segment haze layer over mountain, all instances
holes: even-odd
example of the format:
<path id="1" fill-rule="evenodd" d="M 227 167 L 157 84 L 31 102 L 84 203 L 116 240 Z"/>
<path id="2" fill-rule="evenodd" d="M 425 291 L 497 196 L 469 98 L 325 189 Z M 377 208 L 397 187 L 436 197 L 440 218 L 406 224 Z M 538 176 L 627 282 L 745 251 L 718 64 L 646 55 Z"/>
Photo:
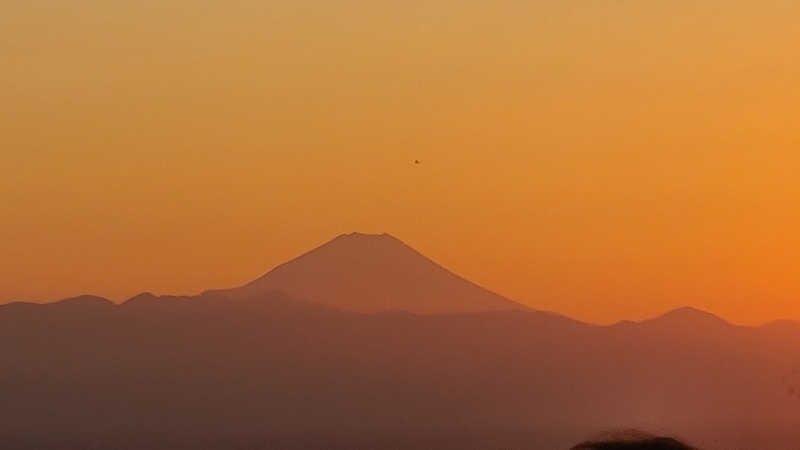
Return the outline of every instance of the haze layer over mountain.
<path id="1" fill-rule="evenodd" d="M 457 313 L 504 310 L 524 310 L 526 307 L 483 288 L 450 272 L 391 235 L 385 234 L 376 235 L 354 233 L 341 236 L 295 259 L 277 267 L 262 277 L 243 287 L 226 291 L 227 295 L 249 297 L 262 295 L 272 291 L 282 291 L 296 298 L 346 310 L 367 313 L 397 310 L 423 314 L 440 313 Z"/>
<path id="2" fill-rule="evenodd" d="M 740 448 L 786 450 L 800 438 L 800 382 L 796 356 L 800 347 L 800 327 L 791 323 L 756 328 L 738 327 L 693 310 L 677 311 L 649 321 L 596 326 L 533 310 L 436 315 L 395 313 L 365 314 L 334 310 L 274 293 L 235 302 L 223 295 L 207 294 L 192 298 L 141 296 L 120 306 L 89 297 L 50 305 L 18 304 L 0 306 L 0 436 L 4 449 L 116 448 L 125 450 L 208 449 L 453 449 L 498 448 L 533 450 L 563 449 L 602 430 L 636 427 L 682 436 L 709 450 Z"/>

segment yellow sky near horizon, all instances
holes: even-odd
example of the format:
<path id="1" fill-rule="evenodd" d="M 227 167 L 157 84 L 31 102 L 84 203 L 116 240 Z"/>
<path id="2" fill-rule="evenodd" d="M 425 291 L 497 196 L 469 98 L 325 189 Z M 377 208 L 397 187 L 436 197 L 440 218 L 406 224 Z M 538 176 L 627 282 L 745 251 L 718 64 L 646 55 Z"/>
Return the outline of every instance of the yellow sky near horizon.
<path id="1" fill-rule="evenodd" d="M 48 300 L 89 292 L 120 300 L 145 290 L 161 293 L 190 293 L 247 282 L 274 266 L 346 231 L 389 232 L 466 278 L 529 305 L 596 322 L 644 318 L 684 304 L 704 308 L 740 324 L 780 318 L 798 318 L 798 204 L 800 65 L 795 48 L 800 39 L 800 3 L 789 1 L 541 1 L 319 2 L 220 1 L 59 2 L 47 0 L 5 5 L 0 20 L 0 252 L 0 302 L 17 299 Z"/>

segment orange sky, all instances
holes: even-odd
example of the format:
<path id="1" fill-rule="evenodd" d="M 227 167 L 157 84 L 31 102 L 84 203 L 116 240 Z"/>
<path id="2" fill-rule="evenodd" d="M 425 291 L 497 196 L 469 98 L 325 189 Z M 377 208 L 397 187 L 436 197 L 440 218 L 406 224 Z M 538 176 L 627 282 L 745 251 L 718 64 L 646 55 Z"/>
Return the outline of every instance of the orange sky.
<path id="1" fill-rule="evenodd" d="M 524 303 L 596 322 L 643 318 L 688 303 L 741 323 L 756 323 L 779 317 L 800 319 L 798 279 L 800 172 L 800 61 L 798 57 L 800 3 L 793 1 L 528 1 L 489 2 L 442 0 L 419 2 L 200 0 L 119 2 L 47 0 L 9 3 L 0 16 L 0 208 L 0 300 L 47 300 L 89 292 L 120 300 L 146 289 L 160 293 L 190 293 L 247 282 L 275 265 L 345 231 L 389 232 L 462 275 Z"/>

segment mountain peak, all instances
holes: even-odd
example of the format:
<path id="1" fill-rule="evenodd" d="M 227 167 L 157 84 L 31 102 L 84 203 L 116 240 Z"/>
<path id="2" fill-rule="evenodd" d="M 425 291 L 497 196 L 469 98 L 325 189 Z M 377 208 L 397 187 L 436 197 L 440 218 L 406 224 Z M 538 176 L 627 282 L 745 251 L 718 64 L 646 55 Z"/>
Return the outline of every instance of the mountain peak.
<path id="1" fill-rule="evenodd" d="M 644 322 L 657 323 L 673 324 L 708 325 L 714 324 L 719 325 L 730 325 L 727 321 L 709 312 L 692 307 L 685 306 L 667 312 L 655 318 Z"/>
<path id="2" fill-rule="evenodd" d="M 396 310 L 418 313 L 452 313 L 528 309 L 523 306 L 474 284 L 440 266 L 390 234 L 349 233 L 341 235 L 317 248 L 275 268 L 260 278 L 240 288 L 227 292 L 250 297 L 274 290 L 283 291 L 296 298 L 346 310 L 369 313 Z"/>
<path id="3" fill-rule="evenodd" d="M 349 233 L 345 233 L 340 235 L 333 240 L 342 239 L 373 239 L 375 240 L 380 239 L 387 239 L 391 240 L 400 241 L 398 239 L 388 233 L 370 233 L 354 232 Z"/>
<path id="4" fill-rule="evenodd" d="M 52 303 L 53 305 L 72 306 L 85 306 L 89 307 L 104 306 L 113 306 L 113 303 L 109 300 L 102 297 L 91 295 L 82 295 L 80 296 L 68 298 Z"/>
<path id="5" fill-rule="evenodd" d="M 323 247 L 329 245 L 358 245 L 362 244 L 367 245 L 397 245 L 408 246 L 404 242 L 388 233 L 373 234 L 367 233 L 353 232 L 340 235 L 320 247 Z"/>

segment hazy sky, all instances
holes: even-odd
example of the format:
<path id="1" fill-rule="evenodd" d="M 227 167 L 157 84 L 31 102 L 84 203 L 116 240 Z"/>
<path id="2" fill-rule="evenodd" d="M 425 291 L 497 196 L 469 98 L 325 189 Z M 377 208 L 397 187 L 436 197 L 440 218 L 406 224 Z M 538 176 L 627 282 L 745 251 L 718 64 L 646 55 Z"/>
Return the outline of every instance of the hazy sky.
<path id="1" fill-rule="evenodd" d="M 4 3 L 0 17 L 0 300 L 47 300 L 89 292 L 120 300 L 146 289 L 160 293 L 190 293 L 247 282 L 279 263 L 346 231 L 389 232 L 464 276 L 529 305 L 593 321 L 643 318 L 685 303 L 705 308 L 737 322 L 755 323 L 779 317 L 800 318 L 800 214 L 797 206 L 800 199 L 800 57 L 800 1 L 454 1 L 157 1 L 44 0 Z"/>

